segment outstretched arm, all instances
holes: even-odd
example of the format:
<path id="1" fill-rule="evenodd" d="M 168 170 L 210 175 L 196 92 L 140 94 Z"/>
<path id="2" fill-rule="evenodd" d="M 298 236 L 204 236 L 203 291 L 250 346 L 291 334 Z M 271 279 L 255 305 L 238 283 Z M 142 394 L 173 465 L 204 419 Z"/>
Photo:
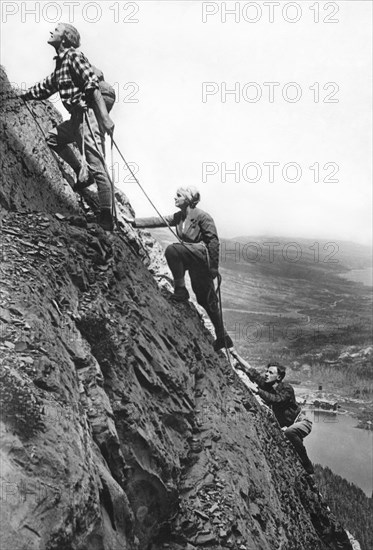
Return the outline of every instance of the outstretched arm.
<path id="1" fill-rule="evenodd" d="M 233 347 L 230 351 L 231 355 L 237 360 L 242 370 L 246 372 L 251 369 L 251 367 L 248 362 L 247 362 L 238 354 L 234 348 Z"/>
<path id="2" fill-rule="evenodd" d="M 236 359 L 239 365 L 239 368 L 245 372 L 249 378 L 260 386 L 265 384 L 265 381 L 262 375 L 255 369 L 251 367 L 249 363 L 244 360 L 236 351 L 237 350 L 234 349 L 230 350 L 231 355 Z"/>
<path id="3" fill-rule="evenodd" d="M 20 95 L 21 98 L 25 100 L 36 99 L 43 100 L 41 99 L 46 99 L 58 91 L 54 73 L 53 73 L 40 82 L 36 84 Z"/>
<path id="4" fill-rule="evenodd" d="M 157 217 L 137 218 L 133 221 L 133 226 L 137 228 L 156 228 L 167 227 L 167 222 L 171 227 L 176 225 L 174 215 L 170 215 L 168 216 L 164 216 L 164 218 Z"/>

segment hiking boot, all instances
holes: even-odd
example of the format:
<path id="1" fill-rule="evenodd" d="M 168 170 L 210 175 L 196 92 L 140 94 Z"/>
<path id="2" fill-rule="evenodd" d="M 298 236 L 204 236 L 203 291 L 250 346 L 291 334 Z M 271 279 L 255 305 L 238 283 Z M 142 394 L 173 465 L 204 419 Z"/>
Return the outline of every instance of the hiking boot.
<path id="1" fill-rule="evenodd" d="M 188 301 L 189 297 L 189 293 L 186 287 L 176 287 L 172 296 L 172 299 L 179 302 L 184 302 Z"/>
<path id="2" fill-rule="evenodd" d="M 233 346 L 233 342 L 231 338 L 228 334 L 224 334 L 226 335 L 219 337 L 214 341 L 213 345 L 214 351 L 218 351 L 223 348 L 232 348 Z"/>
<path id="3" fill-rule="evenodd" d="M 103 209 L 102 209 L 98 217 L 98 222 L 101 227 L 106 231 L 108 231 L 112 232 L 114 229 L 114 223 L 112 214 L 110 209 L 106 208 L 105 208 Z"/>

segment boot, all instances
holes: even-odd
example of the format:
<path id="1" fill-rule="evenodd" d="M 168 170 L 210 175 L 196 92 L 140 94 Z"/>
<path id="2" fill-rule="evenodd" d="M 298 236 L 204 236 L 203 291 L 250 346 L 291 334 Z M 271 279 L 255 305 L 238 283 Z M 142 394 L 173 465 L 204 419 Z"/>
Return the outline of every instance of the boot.
<path id="1" fill-rule="evenodd" d="M 103 208 L 100 213 L 98 217 L 98 222 L 101 227 L 106 231 L 108 231 L 112 232 L 114 229 L 114 222 L 113 217 L 111 211 L 111 209 L 107 208 Z"/>
<path id="2" fill-rule="evenodd" d="M 231 338 L 227 333 L 222 325 L 221 321 L 221 317 L 219 309 L 215 311 L 211 311 L 208 313 L 211 320 L 214 326 L 216 335 L 216 339 L 213 344 L 214 351 L 218 351 L 223 348 L 233 348 L 233 342 Z"/>
<path id="3" fill-rule="evenodd" d="M 213 345 L 214 351 L 218 351 L 223 348 L 232 348 L 233 346 L 233 342 L 230 336 L 229 336 L 225 331 L 224 336 L 219 337 L 214 341 Z"/>
<path id="4" fill-rule="evenodd" d="M 179 302 L 185 302 L 189 300 L 189 293 L 186 287 L 176 287 L 172 296 L 172 299 Z"/>

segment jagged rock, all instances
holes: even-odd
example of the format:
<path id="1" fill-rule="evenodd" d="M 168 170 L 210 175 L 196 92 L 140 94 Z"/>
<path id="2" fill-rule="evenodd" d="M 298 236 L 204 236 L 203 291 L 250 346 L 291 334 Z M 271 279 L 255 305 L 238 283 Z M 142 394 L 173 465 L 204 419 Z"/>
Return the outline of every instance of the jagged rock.
<path id="1" fill-rule="evenodd" d="M 209 544 L 209 545 L 217 543 L 217 539 L 214 534 L 210 533 L 206 534 L 201 534 L 197 536 L 194 542 L 198 545 L 204 545 Z"/>
<path id="2" fill-rule="evenodd" d="M 22 352 L 26 350 L 27 350 L 27 343 L 22 341 L 17 341 L 15 344 L 14 348 L 16 352 Z"/>
<path id="3" fill-rule="evenodd" d="M 209 510 L 209 513 L 214 513 L 219 507 L 220 506 L 216 503 L 214 503 Z"/>
<path id="4" fill-rule="evenodd" d="M 69 215 L 86 219 L 66 179 L 67 167 L 57 161 L 46 146 L 38 126 L 2 75 L 2 166 L 3 185 L 0 196 L 2 225 L 5 230 L 2 295 L 6 321 L 2 327 L 1 365 L 2 433 L 0 453 L 3 496 L 1 500 L 2 526 L 0 548 L 38 550 L 118 550 L 228 548 L 305 550 L 352 549 L 346 534 L 336 522 L 305 475 L 294 451 L 284 443 L 283 433 L 245 389 L 235 372 L 230 372 L 223 354 L 213 353 L 212 340 L 192 304 L 175 304 L 170 300 L 168 272 L 159 246 L 146 235 L 133 229 L 121 218 L 121 232 L 109 236 L 92 221 L 70 224 Z M 30 102 L 43 130 L 61 119 L 49 102 Z M 125 196 L 117 192 L 119 215 L 133 212 Z M 243 395 L 254 415 L 239 404 Z"/>
<path id="5" fill-rule="evenodd" d="M 0 320 L 7 323 L 11 322 L 11 318 L 9 310 L 8 310 L 4 308 L 0 308 Z"/>

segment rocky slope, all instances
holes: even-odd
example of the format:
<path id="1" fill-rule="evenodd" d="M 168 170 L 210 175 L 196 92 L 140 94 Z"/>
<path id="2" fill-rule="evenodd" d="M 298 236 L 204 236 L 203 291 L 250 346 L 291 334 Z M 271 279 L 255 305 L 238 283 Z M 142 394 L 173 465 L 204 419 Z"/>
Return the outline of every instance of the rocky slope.
<path id="1" fill-rule="evenodd" d="M 48 151 L 40 129 L 22 102 L 15 97 L 2 73 L 2 187 L 0 192 L 2 231 L 2 278 L 0 315 L 1 389 L 1 548 L 12 550 L 146 550 L 176 549 L 304 550 L 351 549 L 351 544 L 312 485 L 272 417 L 249 395 L 223 355 L 212 352 L 212 339 L 193 304 L 174 304 L 170 299 L 164 263 L 156 243 L 147 235 L 122 224 L 122 232 L 110 235 L 84 215 L 67 181 L 72 174 Z M 29 103 L 44 131 L 59 118 L 50 103 Z M 123 208 L 129 208 L 124 197 L 116 194 Z"/>

